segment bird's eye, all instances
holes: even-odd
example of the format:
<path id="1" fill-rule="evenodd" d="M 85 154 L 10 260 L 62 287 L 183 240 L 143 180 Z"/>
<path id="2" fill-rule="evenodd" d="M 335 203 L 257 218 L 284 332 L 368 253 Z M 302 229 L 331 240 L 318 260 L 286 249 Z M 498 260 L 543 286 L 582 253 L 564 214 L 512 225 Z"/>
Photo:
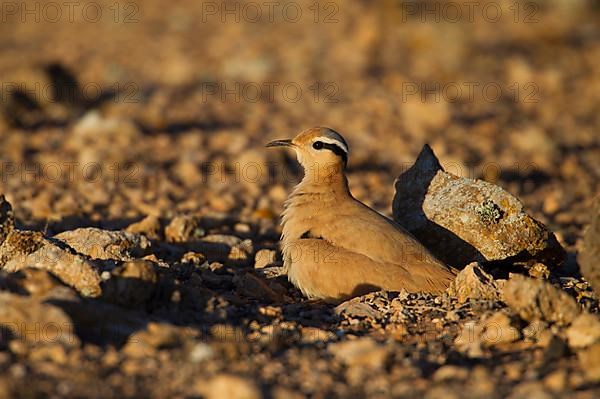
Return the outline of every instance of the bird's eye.
<path id="1" fill-rule="evenodd" d="M 317 141 L 313 143 L 313 148 L 317 150 L 319 150 L 323 148 L 323 142 L 319 141 Z"/>

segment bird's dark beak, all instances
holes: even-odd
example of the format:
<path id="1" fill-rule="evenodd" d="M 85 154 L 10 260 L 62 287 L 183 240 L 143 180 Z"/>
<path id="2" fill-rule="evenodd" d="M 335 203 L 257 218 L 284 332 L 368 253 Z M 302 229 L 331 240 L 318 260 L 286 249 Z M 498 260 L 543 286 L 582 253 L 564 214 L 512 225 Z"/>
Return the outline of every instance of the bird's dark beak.
<path id="1" fill-rule="evenodd" d="M 284 139 L 282 140 L 275 140 L 270 142 L 266 144 L 266 147 L 288 147 L 293 146 L 292 140 L 290 139 Z"/>

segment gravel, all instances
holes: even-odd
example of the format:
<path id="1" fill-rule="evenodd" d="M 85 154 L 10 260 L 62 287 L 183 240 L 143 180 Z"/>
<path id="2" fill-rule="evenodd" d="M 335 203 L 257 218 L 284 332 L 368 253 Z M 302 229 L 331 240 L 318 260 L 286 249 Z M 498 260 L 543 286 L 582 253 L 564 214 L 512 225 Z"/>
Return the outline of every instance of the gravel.
<path id="1" fill-rule="evenodd" d="M 500 22 L 479 18 L 441 23 L 402 13 L 404 3 L 336 2 L 335 23 L 316 23 L 314 10 L 304 3 L 301 21 L 222 22 L 221 15 L 204 15 L 197 1 L 181 0 L 169 5 L 151 0 L 138 4 L 137 23 L 114 23 L 115 1 L 97 0 L 105 18 L 98 24 L 83 20 L 23 23 L 19 12 L 0 24 L 2 92 L 0 104 L 0 294 L 0 397 L 183 398 L 213 397 L 270 398 L 440 397 L 591 398 L 600 396 L 600 342 L 598 338 L 598 205 L 593 206 L 600 188 L 598 95 L 599 11 L 592 1 L 550 2 L 534 8 L 536 23 L 524 23 L 525 9 L 503 8 Z M 279 218 L 285 199 L 302 174 L 290 154 L 265 152 L 263 145 L 272 139 L 285 138 L 313 125 L 328 125 L 342 133 L 351 146 L 348 181 L 354 196 L 390 217 L 393 201 L 395 218 L 426 233 L 420 237 L 462 270 L 450 291 L 439 295 L 379 291 L 336 305 L 306 300 L 282 275 Z M 301 98 L 291 102 L 292 86 L 302 88 Z M 256 101 L 248 99 L 256 86 L 264 88 Z M 61 96 L 61 89 L 76 90 L 72 98 Z M 429 149 L 412 169 L 425 143 Z M 423 209 L 411 200 L 423 194 Z M 321 9 L 316 17 L 325 18 L 332 9 Z M 240 99 L 234 98 L 235 83 L 240 84 Z M 275 84 L 272 98 L 267 95 L 269 82 Z M 498 87 L 503 91 L 498 98 L 490 97 Z"/>

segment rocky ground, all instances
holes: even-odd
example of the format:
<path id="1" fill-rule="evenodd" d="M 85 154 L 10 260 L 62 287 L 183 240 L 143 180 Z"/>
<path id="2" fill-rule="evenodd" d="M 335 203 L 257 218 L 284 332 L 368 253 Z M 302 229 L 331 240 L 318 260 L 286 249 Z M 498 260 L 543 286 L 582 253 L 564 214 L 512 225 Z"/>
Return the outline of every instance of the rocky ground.
<path id="1" fill-rule="evenodd" d="M 259 20 L 243 1 L 233 14 L 224 13 L 220 2 L 171 1 L 115 2 L 81 2 L 57 16 L 44 0 L 30 13 L 21 13 L 22 3 L 2 4 L 0 31 L 0 74 L 2 78 L 0 116 L 0 264 L 0 397 L 242 397 L 246 398 L 333 397 L 597 397 L 600 392 L 600 336 L 599 299 L 600 205 L 593 200 L 599 194 L 600 160 L 600 14 L 595 1 L 488 2 L 501 10 L 499 18 L 480 5 L 456 19 L 444 2 L 365 2 L 295 3 L 302 12 L 298 19 L 282 3 L 271 20 L 265 7 Z M 279 215 L 283 202 L 302 174 L 290 154 L 266 152 L 264 143 L 316 125 L 331 125 L 350 142 L 349 184 L 356 197 L 405 225 L 447 262 L 463 270 L 445 295 L 387 292 L 373 293 L 338 305 L 306 301 L 281 272 Z M 433 14 L 421 12 L 424 3 L 441 5 Z"/>

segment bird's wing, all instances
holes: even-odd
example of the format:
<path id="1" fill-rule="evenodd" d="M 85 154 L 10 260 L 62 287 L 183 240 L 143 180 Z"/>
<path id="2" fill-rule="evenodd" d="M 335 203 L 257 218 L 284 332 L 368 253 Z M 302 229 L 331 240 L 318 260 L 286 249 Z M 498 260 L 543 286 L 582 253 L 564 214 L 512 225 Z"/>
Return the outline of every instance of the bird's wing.
<path id="1" fill-rule="evenodd" d="M 436 258 L 415 238 L 401 227 L 358 201 L 354 201 L 336 211 L 336 215 L 320 226 L 315 228 L 312 234 L 323 238 L 338 247 L 367 256 L 376 262 L 399 266 L 407 270 L 413 277 L 423 280 L 423 284 L 436 286 L 438 281 L 453 280 L 454 272 Z M 429 284 L 428 280 L 433 280 Z"/>
<path id="2" fill-rule="evenodd" d="M 378 290 L 398 290 L 405 289 L 412 292 L 420 289 L 408 271 L 402 267 L 378 263 L 363 255 L 333 245 L 323 239 L 308 238 L 304 239 L 294 240 L 291 244 L 293 248 L 291 252 L 292 266 L 288 271 L 289 278 L 307 297 L 324 298 L 340 300 Z"/>

